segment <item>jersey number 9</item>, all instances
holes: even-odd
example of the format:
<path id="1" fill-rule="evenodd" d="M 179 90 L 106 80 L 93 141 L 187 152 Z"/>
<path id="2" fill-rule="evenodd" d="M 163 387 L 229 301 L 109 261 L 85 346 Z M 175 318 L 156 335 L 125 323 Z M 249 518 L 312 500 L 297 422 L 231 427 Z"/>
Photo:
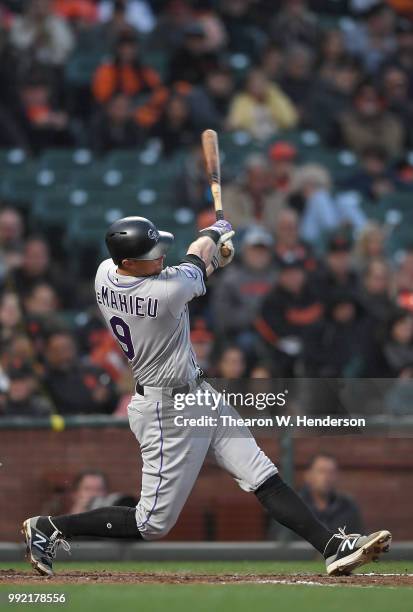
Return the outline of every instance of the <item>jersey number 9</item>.
<path id="1" fill-rule="evenodd" d="M 115 336 L 119 342 L 122 349 L 129 360 L 133 360 L 135 355 L 135 351 L 133 345 L 129 326 L 125 322 L 124 320 L 117 316 L 113 316 L 110 320 L 110 324 L 112 329 Z"/>

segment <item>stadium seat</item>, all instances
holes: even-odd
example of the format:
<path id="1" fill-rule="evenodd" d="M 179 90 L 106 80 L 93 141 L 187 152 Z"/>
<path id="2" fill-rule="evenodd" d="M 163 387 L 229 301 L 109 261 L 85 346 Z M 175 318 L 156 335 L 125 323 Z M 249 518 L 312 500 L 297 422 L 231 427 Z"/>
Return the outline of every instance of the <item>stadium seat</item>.
<path id="1" fill-rule="evenodd" d="M 13 148 L 11 149 L 0 149 L 0 169 L 1 173 L 4 169 L 16 167 L 24 167 L 28 163 L 30 163 L 30 159 L 27 154 L 23 149 L 17 148 Z"/>
<path id="2" fill-rule="evenodd" d="M 413 234 L 411 229 L 413 220 L 413 214 L 408 221 L 402 222 L 395 227 L 391 233 L 388 240 L 388 248 L 391 254 L 395 254 L 399 251 L 407 249 L 413 249 Z"/>
<path id="3" fill-rule="evenodd" d="M 26 209 L 30 209 L 33 196 L 36 191 L 47 191 L 53 187 L 56 181 L 55 173 L 49 172 L 39 172 L 34 163 L 29 164 L 18 168 L 10 168 L 5 172 L 2 173 L 0 181 L 0 196 L 6 201 L 17 205 Z"/>
<path id="4" fill-rule="evenodd" d="M 387 195 L 379 200 L 379 204 L 380 208 L 386 211 L 394 209 L 404 213 L 409 213 L 413 211 L 413 192 L 398 192 Z"/>
<path id="5" fill-rule="evenodd" d="M 65 149 L 59 148 L 57 149 L 48 149 L 43 152 L 39 159 L 39 167 L 53 170 L 70 169 L 76 169 L 78 170 L 85 167 L 89 168 L 94 160 L 93 152 L 88 149 Z"/>
<path id="6" fill-rule="evenodd" d="M 2 149 L 0 152 L 0 197 L 7 202 L 14 203 L 24 207 L 29 207 L 31 195 L 36 184 L 36 163 L 21 149 Z"/>

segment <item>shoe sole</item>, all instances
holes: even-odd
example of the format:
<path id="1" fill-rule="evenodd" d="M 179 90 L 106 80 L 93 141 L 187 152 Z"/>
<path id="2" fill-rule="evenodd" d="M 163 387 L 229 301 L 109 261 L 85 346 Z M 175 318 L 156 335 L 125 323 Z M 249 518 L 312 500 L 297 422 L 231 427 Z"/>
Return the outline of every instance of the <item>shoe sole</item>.
<path id="1" fill-rule="evenodd" d="M 43 576 L 47 576 L 49 577 L 54 575 L 54 572 L 47 568 L 33 557 L 31 550 L 31 534 L 30 519 L 23 521 L 21 533 L 25 536 L 26 550 L 26 558 L 28 561 L 37 572 Z"/>
<path id="2" fill-rule="evenodd" d="M 389 531 L 384 530 L 379 532 L 375 538 L 369 542 L 365 544 L 359 549 L 353 553 L 331 564 L 327 569 L 327 574 L 331 576 L 348 575 L 356 568 L 377 560 L 382 553 L 388 552 L 391 543 L 392 537 Z"/>

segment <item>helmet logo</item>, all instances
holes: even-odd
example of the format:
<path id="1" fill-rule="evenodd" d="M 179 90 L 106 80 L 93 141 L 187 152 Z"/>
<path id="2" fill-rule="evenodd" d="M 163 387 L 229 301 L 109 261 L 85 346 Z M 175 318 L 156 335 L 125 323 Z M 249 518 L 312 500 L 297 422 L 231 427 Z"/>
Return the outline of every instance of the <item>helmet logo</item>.
<path id="1" fill-rule="evenodd" d="M 148 231 L 148 236 L 151 240 L 155 240 L 158 241 L 159 237 L 159 232 L 155 229 L 150 228 Z"/>

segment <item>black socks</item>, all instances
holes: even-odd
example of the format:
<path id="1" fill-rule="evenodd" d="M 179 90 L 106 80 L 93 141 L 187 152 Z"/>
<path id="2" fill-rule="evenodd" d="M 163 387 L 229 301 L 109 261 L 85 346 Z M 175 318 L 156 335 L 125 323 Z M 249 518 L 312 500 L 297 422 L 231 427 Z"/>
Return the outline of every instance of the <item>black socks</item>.
<path id="1" fill-rule="evenodd" d="M 261 503 L 273 518 L 299 535 L 309 542 L 323 555 L 327 544 L 334 534 L 317 520 L 311 511 L 297 494 L 276 474 L 265 481 L 255 492 L 257 497 Z M 332 539 L 332 546 L 337 548 L 337 543 Z"/>
<path id="2" fill-rule="evenodd" d="M 255 492 L 256 496 L 269 513 L 272 518 L 295 532 L 309 542 L 322 554 L 330 555 L 334 553 L 339 543 L 333 538 L 334 534 L 321 523 L 316 518 L 311 511 L 296 493 L 277 474 L 267 479 Z M 135 515 L 136 507 L 112 506 L 72 515 L 64 515 L 51 518 L 52 524 L 47 517 L 40 518 L 37 525 L 39 529 L 49 536 L 54 532 L 54 526 L 68 539 L 72 536 L 143 539 L 137 527 Z"/>
<path id="3" fill-rule="evenodd" d="M 69 538 L 74 536 L 93 537 L 124 538 L 130 538 L 143 539 L 137 527 L 135 515 L 136 507 L 112 506 L 98 509 L 78 514 L 68 515 L 63 515 L 56 517 L 51 517 L 51 520 L 55 526 L 65 537 Z M 38 522 L 38 528 L 48 536 L 52 534 L 54 530 L 53 526 L 48 518 L 41 518 Z"/>

